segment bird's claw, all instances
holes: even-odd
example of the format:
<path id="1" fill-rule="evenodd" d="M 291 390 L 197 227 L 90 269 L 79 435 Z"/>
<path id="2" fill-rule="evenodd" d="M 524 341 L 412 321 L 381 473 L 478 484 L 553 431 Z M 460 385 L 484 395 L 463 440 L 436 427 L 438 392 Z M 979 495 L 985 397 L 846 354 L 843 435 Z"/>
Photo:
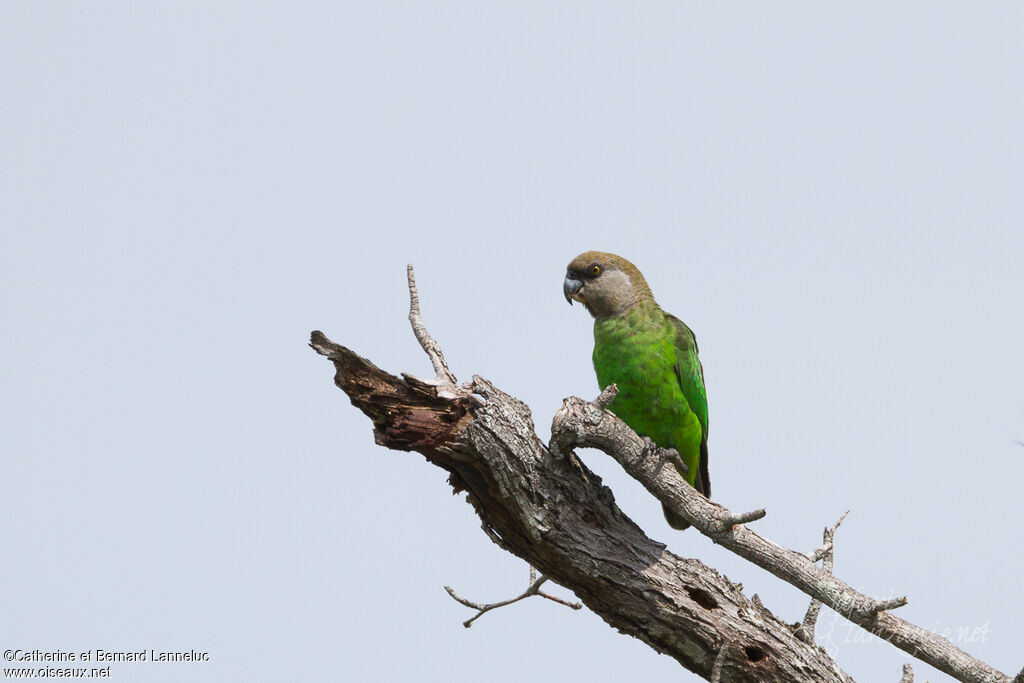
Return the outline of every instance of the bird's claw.
<path id="1" fill-rule="evenodd" d="M 689 475 L 689 469 L 682 459 L 678 451 L 673 448 L 667 449 L 666 450 L 665 458 L 674 464 L 678 470 L 684 477 Z"/>
<path id="2" fill-rule="evenodd" d="M 643 437 L 644 445 L 643 456 L 656 455 L 663 461 L 671 462 L 684 477 L 689 475 L 689 468 L 684 462 L 676 449 L 672 448 L 661 449 L 648 437 Z"/>

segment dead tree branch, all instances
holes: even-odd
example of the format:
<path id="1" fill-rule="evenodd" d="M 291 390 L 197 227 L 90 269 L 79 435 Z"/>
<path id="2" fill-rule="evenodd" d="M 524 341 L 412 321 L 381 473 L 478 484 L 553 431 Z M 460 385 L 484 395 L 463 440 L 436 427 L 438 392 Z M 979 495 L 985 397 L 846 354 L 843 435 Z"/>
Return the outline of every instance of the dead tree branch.
<path id="1" fill-rule="evenodd" d="M 648 537 L 615 504 L 611 491 L 583 464 L 552 455 L 536 435 L 528 407 L 477 376 L 472 384 L 475 397 L 439 397 L 437 387 L 411 377 L 399 378 L 381 370 L 365 359 L 314 331 L 310 345 L 336 365 L 335 382 L 372 421 L 376 443 L 398 450 L 415 450 L 448 472 L 455 491 L 465 491 L 489 538 L 560 585 L 573 591 L 581 602 L 614 627 L 637 638 L 708 680 L 724 641 L 734 644 L 722 666 L 721 680 L 759 682 L 812 680 L 839 683 L 851 680 L 821 648 L 799 641 L 788 626 L 761 605 L 745 597 L 740 588 L 697 560 L 678 557 Z"/>
<path id="2" fill-rule="evenodd" d="M 892 609 L 905 605 L 906 597 L 878 601 L 860 593 L 841 580 L 815 565 L 808 556 L 780 546 L 735 521 L 764 516 L 753 513 L 737 515 L 697 493 L 673 468 L 661 467 L 657 457 L 645 457 L 645 442 L 612 412 L 598 408 L 591 402 L 573 397 L 565 400 L 553 419 L 551 451 L 562 453 L 579 446 L 598 448 L 609 455 L 655 496 L 715 542 L 768 571 L 834 610 L 845 618 L 960 681 L 1009 681 L 1009 677 L 961 650 L 948 640 L 888 613 Z"/>
<path id="3" fill-rule="evenodd" d="M 682 480 L 668 452 L 654 449 L 605 408 L 614 396 L 614 387 L 603 392 L 598 403 L 568 398 L 555 416 L 550 449 L 537 438 L 528 407 L 479 377 L 459 388 L 418 316 L 418 300 L 410 267 L 411 322 L 438 375 L 433 382 L 391 375 L 317 331 L 312 333 L 310 346 L 334 362 L 335 382 L 372 421 L 376 443 L 396 450 L 417 451 L 447 472 L 455 492 L 465 491 L 489 538 L 545 575 L 532 581 L 528 593 L 549 579 L 573 591 L 589 608 L 614 627 L 637 638 L 706 679 L 733 681 L 850 681 L 849 677 L 818 647 L 801 640 L 790 627 L 731 582 L 697 560 L 678 557 L 648 537 L 615 504 L 611 491 L 570 453 L 574 447 L 591 446 L 607 452 L 652 493 L 711 539 L 767 570 L 866 629 L 965 683 L 1010 683 L 1009 677 L 955 647 L 951 642 L 886 612 L 905 603 L 905 598 L 877 601 L 856 591 L 805 556 L 766 540 L 743 525 L 764 516 L 763 509 L 738 515 L 704 498 Z M 452 596 L 477 609 L 487 608 Z"/>
<path id="4" fill-rule="evenodd" d="M 427 331 L 420 312 L 418 291 L 416 285 L 413 264 L 407 264 L 407 279 L 410 298 L 410 305 L 409 320 L 415 337 L 428 356 L 435 372 L 435 378 L 434 382 L 441 386 L 449 385 L 453 388 L 456 384 L 456 379 L 449 369 L 439 346 Z"/>
<path id="5" fill-rule="evenodd" d="M 459 603 L 479 611 L 473 617 L 463 623 L 464 627 L 469 628 L 475 620 L 490 610 L 509 605 L 529 597 L 537 595 L 576 610 L 582 609 L 582 604 L 577 602 L 570 602 L 553 595 L 540 591 L 540 587 L 549 579 L 545 576 L 537 577 L 535 568 L 530 567 L 530 583 L 527 589 L 517 597 L 493 603 L 485 604 L 476 603 L 460 596 L 449 586 L 443 586 L 449 595 Z"/>
<path id="6" fill-rule="evenodd" d="M 831 528 L 826 527 L 823 532 L 823 545 L 806 555 L 813 562 L 823 558 L 823 569 L 830 574 L 833 572 L 834 550 L 834 534 L 845 518 L 849 513 L 848 509 Z M 822 606 L 822 602 L 813 597 L 802 623 L 796 630 L 796 635 L 806 642 L 813 642 L 818 617 Z"/>
<path id="7" fill-rule="evenodd" d="M 721 674 L 725 660 L 725 653 L 727 644 L 723 644 L 716 657 L 712 669 L 710 679 L 710 683 L 720 683 L 721 679 Z"/>

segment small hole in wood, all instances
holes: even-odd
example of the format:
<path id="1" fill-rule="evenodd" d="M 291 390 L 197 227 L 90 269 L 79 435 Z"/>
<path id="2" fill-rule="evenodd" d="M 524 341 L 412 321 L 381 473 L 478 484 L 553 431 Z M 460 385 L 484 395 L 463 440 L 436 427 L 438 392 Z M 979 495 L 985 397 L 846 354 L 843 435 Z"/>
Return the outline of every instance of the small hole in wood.
<path id="1" fill-rule="evenodd" d="M 703 589 L 690 587 L 684 588 L 691 598 L 702 607 L 709 610 L 717 608 L 718 604 L 712 595 Z"/>
<path id="2" fill-rule="evenodd" d="M 757 662 L 767 657 L 767 655 L 764 651 L 757 647 L 751 646 L 745 646 L 744 651 L 749 661 L 753 662 Z"/>

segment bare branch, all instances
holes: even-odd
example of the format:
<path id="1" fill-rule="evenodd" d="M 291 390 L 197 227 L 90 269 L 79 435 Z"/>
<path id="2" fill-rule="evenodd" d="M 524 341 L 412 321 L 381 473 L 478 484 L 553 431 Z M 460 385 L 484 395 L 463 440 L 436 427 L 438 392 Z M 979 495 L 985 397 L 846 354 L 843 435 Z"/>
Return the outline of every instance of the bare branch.
<path id="1" fill-rule="evenodd" d="M 475 620 L 487 612 L 497 608 L 509 605 L 532 596 L 538 595 L 576 610 L 581 609 L 583 604 L 570 602 L 549 594 L 540 591 L 540 587 L 549 579 L 544 576 L 537 577 L 535 568 L 530 566 L 530 582 L 528 588 L 517 597 L 495 603 L 483 604 L 478 604 L 460 596 L 449 586 L 443 586 L 449 595 L 458 602 L 470 608 L 478 610 L 477 614 L 463 623 L 464 627 L 469 628 Z"/>
<path id="2" fill-rule="evenodd" d="M 606 410 L 618 393 L 618 388 L 616 384 L 612 383 L 603 389 L 600 395 L 594 399 L 593 404 L 600 410 Z"/>
<path id="3" fill-rule="evenodd" d="M 823 533 L 823 545 L 805 555 L 810 561 L 815 562 L 824 558 L 827 554 L 831 554 L 834 546 L 834 534 L 850 512 L 850 510 L 846 510 L 835 524 L 830 528 L 826 527 Z"/>
<path id="4" fill-rule="evenodd" d="M 869 606 L 868 610 L 870 613 L 877 614 L 904 606 L 909 603 L 906 596 L 899 597 L 883 600 L 876 600 Z"/>
<path id="5" fill-rule="evenodd" d="M 743 524 L 761 519 L 766 516 L 766 511 L 763 509 L 756 510 L 738 514 L 729 512 L 720 515 L 717 521 L 720 530 L 716 533 L 723 533 L 730 530 L 736 525 Z"/>
<path id="6" fill-rule="evenodd" d="M 658 467 L 656 458 L 645 457 L 645 442 L 617 417 L 606 411 L 598 411 L 593 404 L 574 397 L 565 400 L 552 421 L 552 442 L 565 452 L 578 446 L 599 448 L 620 463 L 627 472 L 647 488 L 656 498 L 714 541 L 766 570 L 828 606 L 844 617 L 918 658 L 961 681 L 1006 681 L 1007 677 L 987 664 L 970 656 L 947 639 L 896 617 L 887 611 L 906 604 L 906 597 L 883 600 L 869 598 L 815 565 L 808 556 L 782 547 L 760 536 L 744 525 L 729 525 L 732 520 L 746 519 L 748 515 L 736 515 L 698 493 L 672 468 Z"/>
<path id="7" fill-rule="evenodd" d="M 420 313 L 419 298 L 415 280 L 413 265 L 409 263 L 407 267 L 407 276 L 410 299 L 410 305 L 409 320 L 417 340 L 430 359 L 436 376 L 435 380 L 436 384 L 449 384 L 454 386 L 457 380 L 448 367 L 440 348 L 427 331 Z"/>
<path id="8" fill-rule="evenodd" d="M 834 534 L 850 511 L 848 509 L 831 528 L 826 527 L 823 532 L 823 545 L 807 555 L 812 562 L 816 562 L 818 558 L 823 558 L 823 570 L 829 574 L 833 574 L 834 548 Z M 806 642 L 811 643 L 814 639 L 816 624 L 822 605 L 820 600 L 813 597 L 806 613 L 803 621 L 796 631 L 796 635 Z"/>
<path id="9" fill-rule="evenodd" d="M 489 538 L 501 547 L 523 559 L 547 578 L 573 591 L 580 601 L 613 627 L 639 639 L 707 680 L 725 634 L 743 652 L 726 661 L 724 677 L 768 683 L 810 679 L 823 683 L 847 683 L 849 678 L 823 650 L 795 639 L 789 627 L 759 603 L 744 596 L 742 589 L 699 561 L 679 557 L 645 535 L 616 505 L 612 494 L 586 466 L 568 457 L 554 457 L 537 437 L 527 406 L 476 376 L 471 389 L 485 399 L 482 404 L 465 395 L 447 399 L 425 383 L 393 376 L 315 331 L 310 345 L 335 363 L 335 382 L 372 421 L 377 443 L 399 450 L 415 450 L 448 472 L 453 488 L 465 492 Z"/>
<path id="10" fill-rule="evenodd" d="M 833 548 L 833 545 L 830 541 L 804 555 L 812 562 L 816 562 L 824 558 L 827 554 L 831 552 Z"/>
<path id="11" fill-rule="evenodd" d="M 904 664 L 902 670 L 902 675 L 900 683 L 913 683 L 914 678 L 913 674 L 913 670 L 910 664 Z"/>
<path id="12" fill-rule="evenodd" d="M 710 678 L 710 683 L 720 683 L 722 669 L 724 664 L 725 654 L 727 643 L 724 643 L 719 650 L 713 665 Z"/>
<path id="13" fill-rule="evenodd" d="M 377 443 L 399 450 L 416 450 L 450 473 L 449 480 L 456 491 L 465 491 L 491 540 L 543 572 L 520 597 L 489 605 L 473 604 L 446 587 L 452 597 L 482 613 L 536 594 L 566 604 L 563 600 L 539 591 L 548 579 L 567 587 L 610 625 L 641 640 L 705 678 L 722 677 L 726 668 L 728 679 L 770 681 L 810 680 L 845 683 L 850 680 L 822 649 L 803 641 L 754 597 L 747 599 L 738 586 L 698 561 L 677 557 L 649 538 L 619 510 L 606 486 L 571 453 L 575 446 L 592 446 L 607 452 L 660 501 L 714 541 L 791 584 L 848 619 L 955 678 L 966 683 L 1010 683 L 1009 677 L 959 649 L 947 640 L 887 612 L 906 603 L 905 597 L 877 601 L 855 590 L 812 561 L 832 558 L 834 539 L 824 539 L 822 547 L 806 555 L 780 546 L 751 531 L 745 524 L 764 516 L 763 509 L 738 515 L 702 496 L 671 466 L 672 452 L 653 448 L 606 408 L 614 394 L 611 386 L 594 403 L 568 398 L 555 416 L 549 449 L 537 438 L 528 407 L 477 376 L 468 387 L 457 387 L 440 351 L 423 327 L 413 273 L 409 267 L 410 323 L 437 372 L 434 382 L 394 377 L 316 331 L 309 344 L 336 365 L 335 382 L 373 422 Z M 723 641 L 736 644 L 736 656 L 726 660 Z M 1023 670 L 1014 683 L 1024 683 Z"/>

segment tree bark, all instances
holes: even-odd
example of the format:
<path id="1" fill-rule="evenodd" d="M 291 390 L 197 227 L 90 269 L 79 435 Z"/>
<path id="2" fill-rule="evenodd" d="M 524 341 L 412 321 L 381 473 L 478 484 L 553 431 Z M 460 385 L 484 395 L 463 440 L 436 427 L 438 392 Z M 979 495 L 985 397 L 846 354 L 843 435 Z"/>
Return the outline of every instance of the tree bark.
<path id="1" fill-rule="evenodd" d="M 664 467 L 666 453 L 640 437 L 607 409 L 606 389 L 595 403 L 573 398 L 566 399 L 554 419 L 551 448 L 557 451 L 567 446 L 588 446 L 601 449 L 621 464 L 628 474 L 644 485 L 656 498 L 713 541 L 766 570 L 812 597 L 812 605 L 805 623 L 797 625 L 796 635 L 806 642 L 811 642 L 816 614 L 812 614 L 815 602 L 825 604 L 845 618 L 921 660 L 959 680 L 967 682 L 1009 683 L 1009 677 L 960 649 L 949 640 L 900 618 L 889 612 L 908 603 L 905 597 L 882 600 L 871 599 L 830 573 L 834 527 L 826 532 L 823 546 L 806 555 L 780 546 L 746 527 L 744 523 L 762 518 L 766 512 L 760 510 L 738 515 L 707 499 L 688 486 L 674 467 Z M 820 568 L 814 562 L 820 558 L 826 560 L 826 567 Z"/>
<path id="2" fill-rule="evenodd" d="M 310 345 L 336 365 L 335 383 L 372 419 L 376 443 L 393 449 L 418 452 L 450 473 L 449 481 L 456 492 L 465 491 L 491 540 L 543 572 L 527 593 L 549 579 L 573 591 L 581 601 L 613 627 L 674 658 L 687 669 L 710 681 L 852 681 L 812 638 L 819 603 L 964 683 L 1011 683 L 1011 678 L 956 647 L 952 642 L 888 613 L 907 599 L 873 600 L 831 575 L 833 535 L 839 523 L 824 532 L 824 545 L 806 554 L 780 547 L 744 526 L 766 515 L 763 509 L 738 515 L 703 497 L 683 481 L 676 468 L 679 454 L 654 447 L 606 409 L 617 390 L 609 386 L 593 403 L 569 397 L 555 416 L 550 448 L 537 437 L 528 407 L 477 376 L 469 385 L 456 386 L 439 350 L 424 329 L 414 297 L 410 320 L 437 373 L 435 380 L 393 376 L 315 331 Z M 786 624 L 735 585 L 698 560 L 678 557 L 650 538 L 616 506 L 611 492 L 571 451 L 578 446 L 596 447 L 608 453 L 663 503 L 711 539 L 802 590 L 813 599 L 804 623 Z M 410 267 L 410 293 L 416 292 Z M 1024 681 L 1024 670 L 1012 682 Z M 825 558 L 825 569 L 814 563 Z M 905 666 L 904 680 L 913 673 Z"/>
<path id="3" fill-rule="evenodd" d="M 414 450 L 450 473 L 449 481 L 457 493 L 464 490 L 493 542 L 531 564 L 551 580 L 573 591 L 581 601 L 610 625 L 664 653 L 708 681 L 718 658 L 721 681 L 813 681 L 836 682 L 852 680 L 817 646 L 803 642 L 765 607 L 743 595 L 740 588 L 698 560 L 678 557 L 649 537 L 616 506 L 611 492 L 596 475 L 573 457 L 555 457 L 536 435 L 528 407 L 476 376 L 471 390 L 456 398 L 441 398 L 435 385 L 410 377 L 398 378 L 381 370 L 365 359 L 314 331 L 310 346 L 335 362 L 335 382 L 373 422 L 376 443 L 397 450 Z"/>

